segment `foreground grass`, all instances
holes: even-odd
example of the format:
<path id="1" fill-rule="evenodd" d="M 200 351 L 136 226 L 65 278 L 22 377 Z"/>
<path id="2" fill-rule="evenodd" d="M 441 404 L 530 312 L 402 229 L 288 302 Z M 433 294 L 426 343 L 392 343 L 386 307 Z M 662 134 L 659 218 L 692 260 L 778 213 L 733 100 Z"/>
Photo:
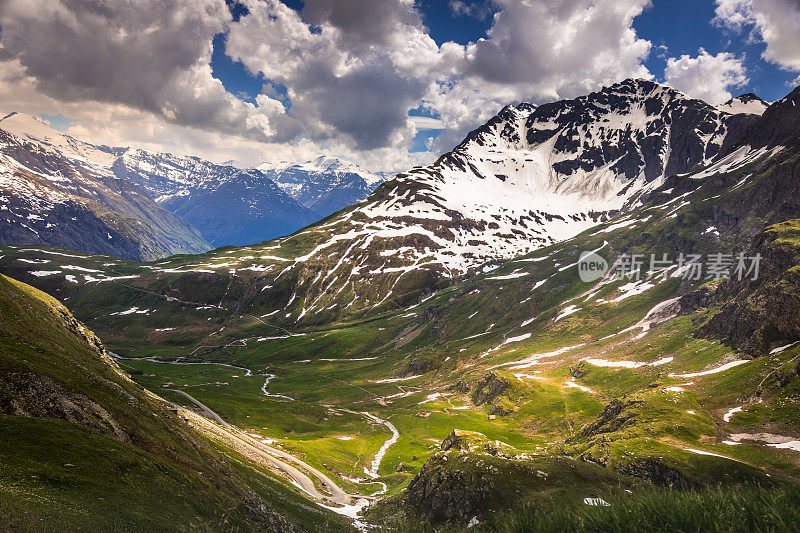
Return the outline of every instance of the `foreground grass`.
<path id="1" fill-rule="evenodd" d="M 488 531 L 506 533 L 567 533 L 590 532 L 617 533 L 640 532 L 684 532 L 688 533 L 729 532 L 800 532 L 800 487 L 783 487 L 767 489 L 754 485 L 740 485 L 693 492 L 682 492 L 665 489 L 638 489 L 633 492 L 608 491 L 604 496 L 610 506 L 590 506 L 581 502 L 547 497 L 531 500 L 520 510 L 502 514 L 469 527 L 469 531 Z M 435 529 L 419 520 L 402 518 L 386 530 L 394 532 L 430 532 L 447 533 L 468 530 L 463 525 Z"/>
<path id="2" fill-rule="evenodd" d="M 599 507 L 584 505 L 566 507 L 545 506 L 534 509 L 526 509 L 516 514 L 500 531 L 511 532 L 582 532 L 586 531 L 619 532 L 646 531 L 717 532 L 741 531 L 758 532 L 800 531 L 800 487 L 767 489 L 755 486 L 740 486 L 714 489 L 700 492 L 680 492 L 665 490 L 650 490 L 633 494 L 609 502 L 609 507 Z"/>

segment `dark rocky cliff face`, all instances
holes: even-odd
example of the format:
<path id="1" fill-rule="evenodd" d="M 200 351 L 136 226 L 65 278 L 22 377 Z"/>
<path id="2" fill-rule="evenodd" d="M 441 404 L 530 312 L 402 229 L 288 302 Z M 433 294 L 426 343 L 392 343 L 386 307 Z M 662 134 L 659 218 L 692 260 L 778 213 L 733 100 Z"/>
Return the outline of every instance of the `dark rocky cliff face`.
<path id="1" fill-rule="evenodd" d="M 766 146 L 774 146 L 778 145 L 787 146 L 796 145 L 800 139 L 800 85 L 784 98 L 770 105 L 760 118 L 747 126 L 740 139 L 736 144 L 741 145 L 748 144 L 756 148 Z"/>
<path id="2" fill-rule="evenodd" d="M 800 86 L 786 97 L 770 106 L 761 118 L 748 127 L 732 150 L 745 146 L 767 148 L 783 146 L 784 150 L 766 162 L 751 169 L 741 178 L 747 181 L 729 201 L 714 206 L 714 219 L 729 227 L 739 244 L 738 250 L 747 257 L 760 256 L 758 279 L 731 277 L 712 289 L 704 288 L 684 298 L 689 305 L 719 307 L 719 311 L 697 329 L 697 336 L 721 339 L 744 354 L 755 357 L 767 354 L 771 349 L 800 340 L 800 215 Z"/>
<path id="3" fill-rule="evenodd" d="M 677 91 L 646 80 L 629 79 L 594 93 L 571 100 L 564 100 L 535 107 L 527 104 L 506 108 L 484 126 L 474 131 L 455 152 L 472 140 L 480 144 L 487 142 L 494 127 L 512 122 L 515 111 L 527 111 L 525 141 L 532 146 L 553 139 L 555 152 L 574 155 L 556 163 L 553 168 L 560 174 L 568 175 L 579 169 L 589 172 L 610 163 L 614 172 L 632 180 L 643 170 L 646 182 L 663 175 L 687 172 L 695 166 L 727 152 L 728 146 L 735 144 L 747 127 L 759 118 L 753 115 L 732 115 L 724 113 L 702 101 L 688 98 Z M 635 114 L 640 114 L 641 122 L 620 131 L 615 130 L 614 117 Z M 512 127 L 503 128 L 501 136 L 510 143 L 522 141 Z M 597 128 L 586 127 L 597 123 Z"/>
<path id="4" fill-rule="evenodd" d="M 722 339 L 733 347 L 747 355 L 755 357 L 767 354 L 772 349 L 800 340 L 800 220 L 794 219 L 771 227 L 756 238 L 746 255 L 753 256 L 761 254 L 761 266 L 758 278 L 740 280 L 734 277 L 721 283 L 714 293 L 706 298 L 707 304 L 719 306 L 719 311 L 697 330 L 697 335 Z"/>

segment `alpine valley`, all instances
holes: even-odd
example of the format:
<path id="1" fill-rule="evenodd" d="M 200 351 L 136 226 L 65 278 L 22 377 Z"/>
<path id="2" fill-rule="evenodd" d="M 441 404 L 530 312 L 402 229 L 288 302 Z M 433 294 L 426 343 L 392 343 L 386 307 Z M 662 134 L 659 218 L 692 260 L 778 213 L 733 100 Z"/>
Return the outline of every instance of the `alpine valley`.
<path id="1" fill-rule="evenodd" d="M 68 529 L 138 530 L 403 531 L 792 531 L 800 521 L 800 87 L 772 104 L 748 93 L 716 107 L 651 81 L 629 79 L 573 100 L 508 106 L 432 164 L 390 177 L 366 172 L 342 160 L 325 157 L 303 164 L 268 164 L 246 170 L 187 157 L 85 144 L 20 114 L 1 120 L 3 246 L 0 252 L 0 425 L 11 438 L 0 439 L 0 515 L 14 530 L 39 531 L 60 522 Z M 592 251 L 613 267 L 588 282 L 578 275 L 580 254 Z M 689 254 L 727 260 L 719 273 L 692 274 L 684 260 Z M 619 257 L 644 257 L 642 276 L 625 276 Z M 737 275 L 737 257 L 760 259 L 758 274 Z M 650 256 L 671 261 L 656 272 Z"/>

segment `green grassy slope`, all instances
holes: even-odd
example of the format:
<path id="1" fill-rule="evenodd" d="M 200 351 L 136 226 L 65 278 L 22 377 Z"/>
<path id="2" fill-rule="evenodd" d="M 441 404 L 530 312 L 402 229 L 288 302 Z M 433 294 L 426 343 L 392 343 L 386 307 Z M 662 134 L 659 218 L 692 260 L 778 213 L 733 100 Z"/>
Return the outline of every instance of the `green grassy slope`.
<path id="1" fill-rule="evenodd" d="M 0 520 L 3 528 L 26 531 L 61 530 L 180 530 L 195 529 L 242 530 L 314 530 L 326 524 L 345 530 L 345 521 L 321 509 L 312 507 L 285 485 L 243 465 L 227 451 L 216 449 L 177 418 L 162 400 L 148 394 L 116 369 L 95 336 L 75 320 L 59 302 L 35 289 L 4 276 L 0 278 L 0 450 Z"/>

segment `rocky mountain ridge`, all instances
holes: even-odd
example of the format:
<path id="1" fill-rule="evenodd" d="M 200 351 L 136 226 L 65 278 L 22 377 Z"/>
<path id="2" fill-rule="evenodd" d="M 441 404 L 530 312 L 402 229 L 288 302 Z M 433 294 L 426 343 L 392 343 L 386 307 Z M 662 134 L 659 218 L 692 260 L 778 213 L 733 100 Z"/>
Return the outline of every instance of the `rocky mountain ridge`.
<path id="1" fill-rule="evenodd" d="M 367 200 L 318 225 L 312 226 L 269 247 L 271 256 L 285 259 L 273 274 L 265 274 L 261 282 L 272 287 L 261 292 L 254 305 L 299 306 L 299 319 L 326 310 L 368 311 L 388 305 L 402 306 L 453 279 L 493 268 L 502 261 L 569 238 L 612 217 L 642 205 L 642 199 L 662 187 L 669 176 L 715 167 L 718 161 L 729 170 L 767 155 L 779 145 L 771 140 L 756 150 L 741 140 L 765 118 L 754 114 L 728 113 L 662 85 L 642 80 L 627 80 L 583 97 L 539 106 L 524 104 L 507 107 L 431 166 L 414 168 L 381 185 Z M 665 188 L 667 201 L 678 195 Z"/>
<path id="2" fill-rule="evenodd" d="M 791 141 L 796 122 L 789 111 L 794 101 L 792 95 L 772 105 L 763 115 L 725 113 L 667 87 L 641 80 L 628 80 L 582 98 L 535 107 L 526 103 L 504 109 L 499 115 L 469 135 L 461 145 L 429 167 L 415 168 L 383 184 L 364 202 L 290 236 L 269 243 L 192 258 L 177 259 L 154 269 L 187 282 L 171 285 L 176 297 L 200 302 L 204 297 L 191 290 L 190 278 L 205 286 L 220 286 L 227 298 L 237 298 L 236 305 L 290 324 L 312 321 L 321 323 L 340 317 L 405 307 L 424 299 L 428 293 L 470 273 L 490 271 L 505 259 L 517 257 L 552 242 L 561 242 L 615 216 L 620 228 L 645 221 L 657 209 L 677 218 L 690 203 L 685 198 L 700 186 L 717 184 L 717 173 L 739 174 L 772 156 Z M 779 222 L 781 218 L 743 224 L 757 214 L 743 211 L 760 203 L 715 200 L 719 212 L 714 222 L 727 239 L 762 230 L 768 221 Z M 759 181 L 766 194 L 775 188 L 775 181 Z M 687 241 L 677 238 L 670 246 Z"/>

